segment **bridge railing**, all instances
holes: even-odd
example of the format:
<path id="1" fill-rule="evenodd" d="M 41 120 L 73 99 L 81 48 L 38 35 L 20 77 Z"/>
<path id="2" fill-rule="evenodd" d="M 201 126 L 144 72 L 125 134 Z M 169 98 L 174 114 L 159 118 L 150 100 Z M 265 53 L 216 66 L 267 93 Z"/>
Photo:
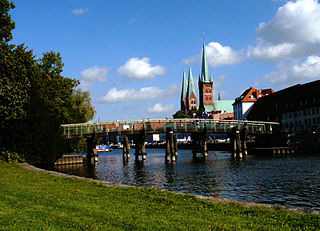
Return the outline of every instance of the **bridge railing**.
<path id="1" fill-rule="evenodd" d="M 137 120 L 123 121 L 103 122 L 68 124 L 61 125 L 62 134 L 68 138 L 77 137 L 83 137 L 94 133 L 98 135 L 106 136 L 111 135 L 123 135 L 138 134 L 144 131 L 146 134 L 157 133 L 161 133 L 166 132 L 169 127 L 176 132 L 182 133 L 201 132 L 206 128 L 208 132 L 225 133 L 231 133 L 233 128 L 241 129 L 245 127 L 247 128 L 248 133 L 255 134 L 271 134 L 278 129 L 279 125 L 278 123 L 270 122 L 249 121 L 237 120 L 224 120 L 202 119 L 163 119 L 157 120 L 152 119 L 148 120 Z"/>

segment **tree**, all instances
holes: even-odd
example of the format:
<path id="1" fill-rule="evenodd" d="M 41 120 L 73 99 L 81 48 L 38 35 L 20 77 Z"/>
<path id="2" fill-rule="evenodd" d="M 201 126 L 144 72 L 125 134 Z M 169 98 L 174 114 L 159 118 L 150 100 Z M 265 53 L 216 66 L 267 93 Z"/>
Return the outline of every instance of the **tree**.
<path id="1" fill-rule="evenodd" d="M 51 164 L 61 155 L 69 150 L 70 146 L 65 141 L 61 135 L 60 124 L 86 122 L 94 117 L 94 110 L 90 100 L 89 94 L 80 90 L 74 90 L 78 83 L 76 80 L 62 76 L 63 66 L 61 55 L 52 51 L 44 53 L 42 58 L 38 60 L 37 64 L 36 73 L 30 80 L 31 84 L 30 94 L 31 98 L 28 107 L 28 115 L 26 119 L 26 123 L 30 130 L 34 131 L 29 134 L 30 139 L 25 143 L 28 145 L 33 144 L 30 149 L 27 146 L 26 159 L 31 161 Z M 36 150 L 36 155 L 33 154 Z"/>
<path id="2" fill-rule="evenodd" d="M 173 116 L 173 118 L 189 118 L 189 117 L 188 113 L 184 110 L 180 110 L 176 112 Z"/>
<path id="3" fill-rule="evenodd" d="M 32 51 L 26 51 L 26 48 L 22 45 L 16 46 L 18 47 L 8 45 L 4 43 L 0 43 L 0 103 L 0 120 L 4 123 L 9 121 L 13 119 L 20 119 L 25 116 L 25 112 L 24 108 L 29 99 L 28 92 L 30 88 L 30 84 L 29 77 L 31 74 L 35 63 Z"/>
<path id="4" fill-rule="evenodd" d="M 7 42 L 11 40 L 12 38 L 12 33 L 11 31 L 15 28 L 15 24 L 11 19 L 11 15 L 10 17 L 9 12 L 10 10 L 15 8 L 15 6 L 13 3 L 6 0 L 0 0 L 0 42 Z"/>
<path id="5" fill-rule="evenodd" d="M 28 79 L 28 72 L 32 67 L 34 62 L 32 52 L 26 50 L 23 45 L 17 47 L 6 43 L 12 39 L 11 30 L 15 28 L 15 24 L 11 19 L 11 17 L 8 12 L 15 7 L 13 3 L 6 0 L 0 0 L 0 71 L 0 115 L 1 127 L 4 127 L 8 120 L 22 118 L 25 114 L 23 108 L 28 99 L 27 92 L 30 86 Z"/>
<path id="6" fill-rule="evenodd" d="M 14 9 L 14 4 L 5 0 L 0 0 L 0 93 L 0 149 L 5 150 L 22 153 L 27 161 L 35 163 L 53 163 L 59 156 L 68 151 L 70 147 L 61 135 L 60 125 L 66 123 L 73 123 L 86 122 L 93 118 L 95 112 L 88 92 L 84 92 L 75 89 L 79 83 L 77 80 L 62 76 L 63 64 L 60 54 L 52 51 L 44 53 L 42 59 L 36 60 L 32 51 L 28 51 L 24 45 L 9 45 L 8 42 L 12 39 L 12 35 L 11 31 L 15 25 L 8 13 L 10 9 Z"/>

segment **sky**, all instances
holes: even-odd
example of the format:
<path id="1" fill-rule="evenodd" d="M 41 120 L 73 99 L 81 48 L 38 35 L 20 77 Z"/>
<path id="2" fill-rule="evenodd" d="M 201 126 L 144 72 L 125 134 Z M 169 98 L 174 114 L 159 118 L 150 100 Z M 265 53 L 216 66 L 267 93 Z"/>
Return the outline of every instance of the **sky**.
<path id="1" fill-rule="evenodd" d="M 104 121 L 171 118 L 180 107 L 181 84 L 184 70 L 188 71 L 190 65 L 197 85 L 201 68 L 201 55 L 203 42 L 205 43 L 209 70 L 214 80 L 214 94 L 215 100 L 220 93 L 222 100 L 233 100 L 251 86 L 259 89 L 270 88 L 278 90 L 300 83 L 304 83 L 319 79 L 320 75 L 320 7 L 318 0 L 194 0 L 163 0 L 159 1 L 143 0 L 12 0 L 17 7 L 9 12 L 16 24 L 11 43 L 18 44 L 24 43 L 28 48 L 32 49 L 36 58 L 41 58 L 43 53 L 50 51 L 60 52 L 64 65 L 63 76 L 81 80 L 79 88 L 90 93 L 96 114 L 92 121 Z"/>

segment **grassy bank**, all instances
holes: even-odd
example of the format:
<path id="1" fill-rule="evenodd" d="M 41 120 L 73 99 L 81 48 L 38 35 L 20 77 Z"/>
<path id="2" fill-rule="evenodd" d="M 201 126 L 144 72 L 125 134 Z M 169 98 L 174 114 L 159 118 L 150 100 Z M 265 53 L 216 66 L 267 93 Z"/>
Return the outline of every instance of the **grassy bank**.
<path id="1" fill-rule="evenodd" d="M 244 207 L 236 203 L 215 203 L 198 199 L 192 196 L 180 195 L 151 188 L 138 188 L 106 187 L 101 184 L 84 180 L 60 177 L 55 176 L 44 173 L 27 170 L 15 164 L 10 164 L 0 161 L 0 230 L 146 230 L 210 230 L 214 229 L 221 230 L 318 230 L 320 226 L 320 215 L 294 213 L 278 209 L 270 209 L 262 207 Z"/>

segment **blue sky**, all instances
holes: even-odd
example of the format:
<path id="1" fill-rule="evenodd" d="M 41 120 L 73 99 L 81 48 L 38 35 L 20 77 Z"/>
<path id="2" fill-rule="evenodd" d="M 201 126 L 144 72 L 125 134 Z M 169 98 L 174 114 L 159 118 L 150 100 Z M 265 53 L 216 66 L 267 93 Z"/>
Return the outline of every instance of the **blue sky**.
<path id="1" fill-rule="evenodd" d="M 89 91 L 97 113 L 93 121 L 105 121 L 172 117 L 173 113 L 179 109 L 182 77 L 183 72 L 191 65 L 196 84 L 201 69 L 200 60 L 204 34 L 209 70 L 213 74 L 215 97 L 220 93 L 222 99 L 233 100 L 249 87 L 281 89 L 294 84 L 307 82 L 320 78 L 320 6 L 317 0 L 299 0 L 295 1 L 275 0 L 169 0 L 156 1 L 146 0 L 31 0 L 27 1 L 13 0 L 16 8 L 10 12 L 16 24 L 13 43 L 23 43 L 34 51 L 37 58 L 41 57 L 42 53 L 53 50 L 61 53 L 64 64 L 64 76 L 79 79 L 83 90 Z"/>

